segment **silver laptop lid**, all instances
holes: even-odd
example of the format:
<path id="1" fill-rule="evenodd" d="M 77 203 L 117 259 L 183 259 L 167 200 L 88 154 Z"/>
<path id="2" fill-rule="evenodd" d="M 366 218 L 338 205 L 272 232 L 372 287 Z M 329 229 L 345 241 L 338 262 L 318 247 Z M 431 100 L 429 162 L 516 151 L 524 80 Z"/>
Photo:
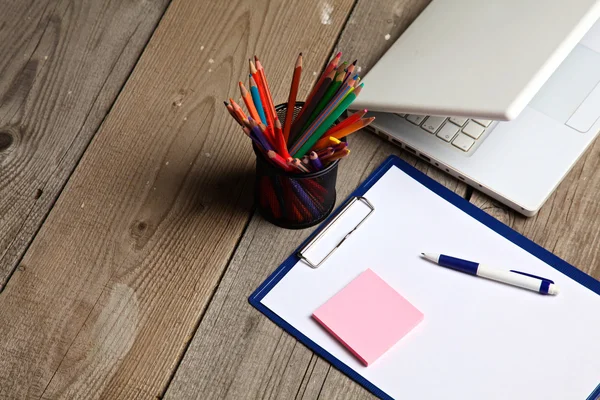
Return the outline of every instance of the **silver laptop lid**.
<path id="1" fill-rule="evenodd" d="M 600 0 L 434 0 L 430 4 L 364 78 L 365 86 L 352 108 L 367 108 L 373 111 L 378 111 L 432 115 L 477 117 L 496 120 L 509 120 L 515 118 L 588 30 L 600 16 Z"/>

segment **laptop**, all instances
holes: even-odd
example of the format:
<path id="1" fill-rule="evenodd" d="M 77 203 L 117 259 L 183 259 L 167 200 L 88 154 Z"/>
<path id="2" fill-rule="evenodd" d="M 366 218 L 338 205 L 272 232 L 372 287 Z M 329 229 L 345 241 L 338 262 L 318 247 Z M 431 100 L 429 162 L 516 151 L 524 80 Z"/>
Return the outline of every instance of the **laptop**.
<path id="1" fill-rule="evenodd" d="M 600 131 L 600 0 L 489 0 L 433 0 L 364 78 L 365 87 L 351 108 L 358 109 L 367 108 L 376 119 L 370 128 L 379 135 L 525 215 L 533 217 Z"/>

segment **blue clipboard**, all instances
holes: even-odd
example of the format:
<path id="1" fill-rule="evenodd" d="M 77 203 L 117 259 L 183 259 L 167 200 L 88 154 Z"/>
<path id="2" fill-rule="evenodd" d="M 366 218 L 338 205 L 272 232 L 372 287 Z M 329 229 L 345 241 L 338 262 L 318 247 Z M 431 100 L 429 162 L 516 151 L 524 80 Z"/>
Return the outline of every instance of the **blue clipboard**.
<path id="1" fill-rule="evenodd" d="M 348 197 L 350 198 L 363 196 L 390 168 L 396 167 L 444 199 L 497 233 L 587 288 L 600 295 L 600 282 L 571 265 L 483 211 L 458 195 L 396 156 L 391 155 Z M 259 286 L 249 298 L 249 303 L 275 323 L 321 357 L 326 360 L 339 370 L 380 398 L 394 400 L 390 396 L 314 342 L 260 302 L 297 263 L 300 259 L 298 252 L 320 232 L 338 213 L 343 205 L 335 210 L 303 244 L 291 255 Z M 585 400 L 600 400 L 600 385 Z"/>

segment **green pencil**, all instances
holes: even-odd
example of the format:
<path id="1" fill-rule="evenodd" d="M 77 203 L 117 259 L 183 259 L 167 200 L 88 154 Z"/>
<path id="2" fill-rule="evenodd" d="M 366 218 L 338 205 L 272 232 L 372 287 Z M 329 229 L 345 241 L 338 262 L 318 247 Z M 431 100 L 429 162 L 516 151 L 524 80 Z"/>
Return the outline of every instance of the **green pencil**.
<path id="1" fill-rule="evenodd" d="M 309 118 L 303 127 L 302 131 L 306 130 L 319 115 L 335 95 L 341 87 L 345 77 L 343 73 L 338 73 L 335 78 L 335 80 L 331 83 L 329 87 L 313 111 Z"/>
<path id="2" fill-rule="evenodd" d="M 329 116 L 324 121 L 319 127 L 304 144 L 293 156 L 295 158 L 302 158 L 314 145 L 333 124 L 345 111 L 356 98 L 359 94 L 364 84 L 361 84 L 360 86 L 346 96 L 345 98 Z"/>

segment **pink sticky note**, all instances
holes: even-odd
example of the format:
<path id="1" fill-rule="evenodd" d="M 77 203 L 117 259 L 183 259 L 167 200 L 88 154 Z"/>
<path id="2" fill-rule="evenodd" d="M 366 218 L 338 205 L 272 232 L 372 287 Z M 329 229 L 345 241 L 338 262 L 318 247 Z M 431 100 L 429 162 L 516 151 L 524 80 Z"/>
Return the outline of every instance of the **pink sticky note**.
<path id="1" fill-rule="evenodd" d="M 365 365 L 370 365 L 415 327 L 423 318 L 423 314 L 370 269 L 367 269 L 313 313 L 313 317 L 328 331 L 334 336 Z"/>

